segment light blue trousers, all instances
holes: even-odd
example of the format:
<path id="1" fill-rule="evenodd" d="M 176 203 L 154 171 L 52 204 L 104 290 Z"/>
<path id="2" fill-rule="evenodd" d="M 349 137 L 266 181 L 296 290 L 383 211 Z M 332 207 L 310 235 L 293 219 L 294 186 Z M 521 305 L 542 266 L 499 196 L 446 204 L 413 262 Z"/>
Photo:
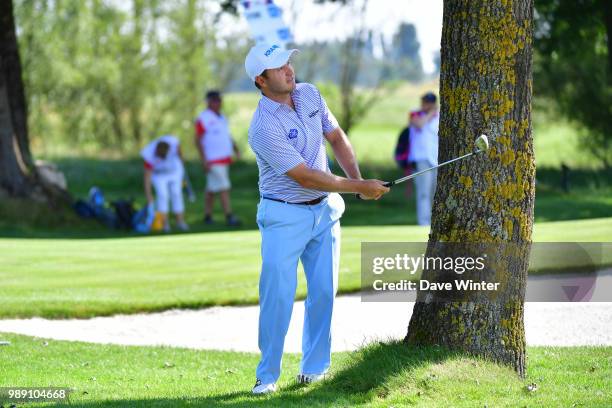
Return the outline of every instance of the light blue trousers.
<path id="1" fill-rule="evenodd" d="M 290 322 L 296 290 L 298 259 L 303 263 L 307 284 L 307 293 L 302 342 L 302 359 L 299 372 L 306 374 L 321 374 L 329 369 L 331 358 L 331 323 L 334 299 L 337 289 L 340 249 L 340 227 L 339 220 L 344 210 L 344 202 L 339 194 L 334 193 L 318 204 L 313 206 L 289 204 L 262 199 L 258 205 L 257 221 L 262 237 L 262 266 L 259 285 L 260 309 L 258 339 L 261 358 L 255 375 L 264 383 L 274 383 L 279 379 L 285 338 Z"/>

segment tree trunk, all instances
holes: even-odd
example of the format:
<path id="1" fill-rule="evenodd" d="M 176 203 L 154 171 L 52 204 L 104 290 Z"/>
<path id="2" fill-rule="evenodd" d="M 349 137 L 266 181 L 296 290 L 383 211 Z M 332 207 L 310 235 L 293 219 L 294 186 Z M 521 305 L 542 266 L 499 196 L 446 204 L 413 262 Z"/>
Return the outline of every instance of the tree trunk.
<path id="1" fill-rule="evenodd" d="M 20 195 L 26 192 L 28 175 L 32 172 L 33 165 L 29 149 L 25 114 L 26 110 L 24 93 L 21 84 L 21 67 L 19 58 L 13 17 L 12 2 L 0 2 L 0 129 L 0 188 L 11 194 Z"/>
<path id="2" fill-rule="evenodd" d="M 607 40 L 608 62 L 608 67 L 607 71 L 608 77 L 608 84 L 612 84 L 612 11 L 610 6 L 607 1 L 601 0 L 600 2 L 600 6 L 603 14 L 604 24 L 606 28 Z"/>
<path id="3" fill-rule="evenodd" d="M 525 373 L 524 299 L 533 219 L 535 188 L 535 169 L 531 129 L 531 81 L 533 0 L 506 0 L 498 2 L 483 0 L 445 0 L 441 52 L 441 111 L 439 159 L 444 161 L 472 151 L 474 138 L 483 133 L 489 136 L 491 147 L 488 152 L 440 169 L 432 214 L 433 222 L 426 256 L 444 256 L 447 250 L 440 242 L 465 243 L 466 250 L 471 250 L 468 243 L 495 243 L 486 264 L 504 283 L 496 298 L 478 293 L 467 295 L 459 301 L 449 301 L 436 293 L 419 292 L 405 341 L 417 345 L 441 345 L 510 365 L 523 377 Z M 425 270 L 422 277 L 431 281 L 444 280 L 433 271 Z M 512 244 L 513 257 L 503 251 Z"/>
<path id="4" fill-rule="evenodd" d="M 21 72 L 22 74 L 15 28 L 12 1 L 0 1 L 0 195 L 5 194 L 11 197 L 24 197 L 33 198 L 43 201 L 69 198 L 66 193 L 52 186 L 44 184 L 38 175 L 30 153 L 27 126 L 27 110 Z"/>

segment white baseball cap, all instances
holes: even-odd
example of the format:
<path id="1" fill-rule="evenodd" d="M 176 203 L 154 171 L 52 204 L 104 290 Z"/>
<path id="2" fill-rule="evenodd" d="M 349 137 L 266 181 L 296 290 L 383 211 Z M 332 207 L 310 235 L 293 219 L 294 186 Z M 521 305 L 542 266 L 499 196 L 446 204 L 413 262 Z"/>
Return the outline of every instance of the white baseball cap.
<path id="1" fill-rule="evenodd" d="M 280 46 L 276 44 L 259 43 L 251 48 L 245 59 L 245 68 L 248 75 L 253 81 L 267 69 L 271 69 L 278 68 L 286 64 L 293 54 L 300 51 L 296 49 L 285 50 Z"/>

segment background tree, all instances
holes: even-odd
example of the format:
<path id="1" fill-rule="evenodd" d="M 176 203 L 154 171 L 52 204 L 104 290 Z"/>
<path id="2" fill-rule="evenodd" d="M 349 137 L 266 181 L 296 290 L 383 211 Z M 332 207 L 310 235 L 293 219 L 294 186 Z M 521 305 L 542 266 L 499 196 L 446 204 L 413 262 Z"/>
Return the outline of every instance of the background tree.
<path id="1" fill-rule="evenodd" d="M 478 355 L 511 365 L 523 376 L 525 371 L 524 298 L 532 228 L 535 192 L 534 183 L 535 168 L 531 132 L 531 86 L 533 0 L 515 0 L 492 2 L 485 0 L 444 1 L 444 12 L 441 55 L 441 115 L 439 160 L 444 161 L 473 150 L 473 141 L 481 132 L 489 135 L 494 141 L 489 152 L 477 159 L 445 167 L 439 172 L 432 217 L 433 222 L 426 256 L 444 256 L 449 254 L 442 242 L 465 243 L 465 256 L 472 254 L 470 243 L 496 243 L 486 262 L 488 268 L 495 268 L 504 285 L 496 299 L 475 293 L 455 302 L 446 301 L 441 294 L 419 292 L 406 337 L 407 343 L 419 345 L 436 344 Z M 432 281 L 448 280 L 448 273 L 443 276 L 426 269 L 422 278 Z M 508 245 L 514 245 L 512 254 L 505 253 Z"/>
<path id="2" fill-rule="evenodd" d="M 559 112 L 583 127 L 581 145 L 605 166 L 609 168 L 612 164 L 612 94 L 612 4 L 605 0 L 560 1 L 552 0 L 538 0 L 536 5 L 537 13 L 536 47 L 537 57 L 534 71 L 535 75 L 535 93 L 550 97 L 550 101 L 558 108 Z"/>
<path id="3" fill-rule="evenodd" d="M 393 79 L 402 79 L 412 81 L 418 81 L 422 79 L 423 75 L 422 63 L 419 52 L 420 46 L 417 36 L 416 25 L 409 23 L 401 23 L 392 40 L 390 51 L 391 51 L 394 70 Z"/>
<path id="4" fill-rule="evenodd" d="M 435 67 L 434 70 L 433 74 L 435 75 L 439 75 L 441 66 L 441 58 L 440 51 L 436 51 L 434 54 L 433 60 L 434 66 Z"/>
<path id="5" fill-rule="evenodd" d="M 108 2 L 100 0 L 66 0 L 59 2 L 40 0 L 17 0 L 15 10 L 20 36 L 27 99 L 31 108 L 29 121 L 33 142 L 44 141 L 38 145 L 44 153 L 53 154 L 52 147 L 70 145 L 80 152 L 98 154 L 102 151 L 136 152 L 145 141 L 162 133 L 174 133 L 180 137 L 192 139 L 192 117 L 200 107 L 205 88 L 212 86 L 224 90 L 242 71 L 237 61 L 242 59 L 248 43 L 236 33 L 229 37 L 219 34 L 220 24 L 232 23 L 230 15 L 223 21 L 218 20 L 212 3 L 205 0 L 180 0 L 172 3 L 155 0 L 131 0 L 127 2 Z"/>
<path id="6" fill-rule="evenodd" d="M 57 188 L 47 184 L 39 177 L 30 152 L 27 124 L 27 106 L 23 87 L 21 67 L 14 20 L 12 1 L 2 1 L 0 5 L 0 196 L 19 197 L 29 198 L 54 204 L 67 199 L 67 194 Z"/>
<path id="7" fill-rule="evenodd" d="M 374 60 L 373 53 L 373 45 L 374 37 L 372 31 L 367 29 L 365 20 L 368 7 L 368 0 L 363 0 L 359 2 L 342 2 L 343 6 L 350 7 L 355 20 L 359 21 L 351 35 L 341 42 L 338 50 L 328 58 L 319 60 L 324 64 L 328 64 L 332 61 L 337 61 L 337 77 L 334 82 L 338 83 L 337 87 L 328 82 L 321 85 L 321 90 L 327 99 L 341 126 L 347 134 L 353 129 L 382 95 L 386 79 L 385 74 L 389 72 L 384 63 Z M 369 89 L 359 89 L 357 85 L 367 77 L 369 81 Z M 364 75 L 366 70 L 371 75 Z M 365 65 L 368 69 L 364 70 Z"/>

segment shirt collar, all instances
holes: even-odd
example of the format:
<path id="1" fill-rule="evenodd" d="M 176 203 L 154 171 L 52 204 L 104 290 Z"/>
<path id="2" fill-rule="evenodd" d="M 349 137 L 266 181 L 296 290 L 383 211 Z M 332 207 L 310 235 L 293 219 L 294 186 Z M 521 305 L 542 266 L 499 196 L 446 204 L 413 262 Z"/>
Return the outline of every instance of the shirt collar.
<path id="1" fill-rule="evenodd" d="M 208 111 L 216 117 L 220 117 L 219 118 L 223 117 L 223 114 L 221 112 L 217 113 L 211 109 L 207 107 L 206 110 L 207 111 Z"/>
<path id="2" fill-rule="evenodd" d="M 269 98 L 262 93 L 260 102 L 263 108 L 271 113 L 275 113 L 277 110 L 283 106 L 288 106 L 284 104 L 275 101 Z M 297 87 L 292 91 L 291 96 L 294 102 L 297 111 L 296 95 L 298 91 L 297 92 Z"/>

